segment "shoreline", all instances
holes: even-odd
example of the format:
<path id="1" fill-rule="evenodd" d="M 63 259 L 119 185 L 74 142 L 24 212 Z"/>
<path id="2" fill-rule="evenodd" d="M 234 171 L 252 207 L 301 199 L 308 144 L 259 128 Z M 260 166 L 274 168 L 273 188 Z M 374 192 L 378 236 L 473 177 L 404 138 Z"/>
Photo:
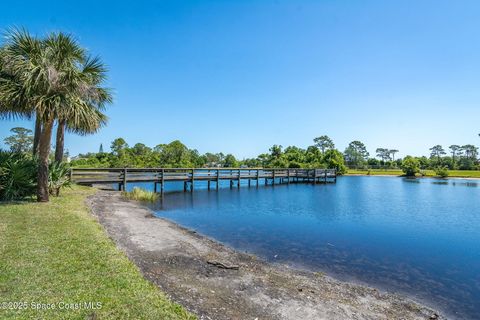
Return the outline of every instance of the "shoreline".
<path id="1" fill-rule="evenodd" d="M 437 176 L 417 176 L 415 177 L 409 177 L 412 178 L 420 179 L 425 178 L 432 179 L 447 180 L 451 179 L 462 180 L 480 180 L 480 177 L 467 177 L 449 176 L 444 178 Z M 403 178 L 407 178 L 407 177 L 403 175 L 385 174 L 372 174 L 372 175 L 357 173 L 346 173 L 342 175 L 345 176 L 357 176 L 378 177 L 392 177 Z"/>
<path id="2" fill-rule="evenodd" d="M 137 266 L 146 278 L 155 284 L 172 299 L 203 319 L 340 319 L 446 319 L 440 312 L 399 294 L 384 292 L 362 284 L 341 281 L 321 272 L 314 272 L 292 268 L 284 264 L 267 262 L 252 255 L 237 251 L 210 238 L 165 219 L 154 216 L 151 210 L 137 202 L 124 200 L 118 192 L 100 190 L 86 200 L 93 214 L 104 228 L 107 233 Z"/>

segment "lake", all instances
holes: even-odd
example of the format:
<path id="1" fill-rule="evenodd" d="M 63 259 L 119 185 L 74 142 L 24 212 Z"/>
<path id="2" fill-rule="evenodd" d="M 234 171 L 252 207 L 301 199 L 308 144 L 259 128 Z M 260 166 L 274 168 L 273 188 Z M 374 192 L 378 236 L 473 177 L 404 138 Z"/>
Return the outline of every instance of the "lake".
<path id="1" fill-rule="evenodd" d="M 385 290 L 403 293 L 419 301 L 435 307 L 456 318 L 478 319 L 480 306 L 480 181 L 455 179 L 441 180 L 427 178 L 421 179 L 409 179 L 394 177 L 348 177 L 339 177 L 336 184 L 320 185 L 302 184 L 233 188 L 222 188 L 218 191 L 208 191 L 199 182 L 194 193 L 174 192 L 166 193 L 163 201 L 154 206 L 157 215 L 178 223 L 240 250 L 251 253 L 269 260 L 315 271 L 322 271 L 341 279 L 367 284 Z M 168 188 L 182 189 L 182 184 Z"/>

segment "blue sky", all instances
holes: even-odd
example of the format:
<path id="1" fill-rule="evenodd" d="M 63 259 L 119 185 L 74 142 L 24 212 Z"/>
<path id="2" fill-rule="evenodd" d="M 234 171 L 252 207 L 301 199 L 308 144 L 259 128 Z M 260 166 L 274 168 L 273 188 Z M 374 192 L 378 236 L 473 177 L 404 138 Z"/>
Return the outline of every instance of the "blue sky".
<path id="1" fill-rule="evenodd" d="M 308 146 L 314 137 L 325 134 L 330 136 L 341 151 L 353 140 L 363 140 L 372 155 L 377 147 L 398 148 L 401 154 L 425 155 L 433 144 L 479 144 L 480 94 L 480 2 L 472 1 L 278 1 L 130 1 L 126 2 L 88 1 L 33 1 L 11 2 L 0 11 L 0 27 L 23 26 L 40 36 L 52 31 L 70 32 L 93 54 L 101 56 L 110 69 L 108 85 L 114 89 L 115 101 L 108 111 L 109 125 L 96 135 L 85 137 L 67 135 L 66 146 L 72 154 L 97 150 L 101 142 L 107 150 L 114 137 L 124 137 L 131 146 L 138 141 L 151 146 L 177 139 L 200 151 L 233 153 L 239 158 L 256 156 L 274 144 Z M 0 121 L 0 137 L 2 141 L 12 126 L 34 127 L 30 122 Z"/>

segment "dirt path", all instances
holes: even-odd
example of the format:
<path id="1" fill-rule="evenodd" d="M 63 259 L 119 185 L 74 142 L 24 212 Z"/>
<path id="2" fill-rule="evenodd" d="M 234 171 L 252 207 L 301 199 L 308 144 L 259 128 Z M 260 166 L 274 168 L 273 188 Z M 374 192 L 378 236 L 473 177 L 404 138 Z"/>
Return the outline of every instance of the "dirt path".
<path id="1" fill-rule="evenodd" d="M 118 192 L 100 191 L 87 200 L 94 214 L 117 244 L 141 270 L 147 279 L 156 284 L 172 298 L 202 319 L 316 319 L 444 319 L 433 310 L 398 296 L 380 292 L 375 289 L 339 281 L 322 274 L 293 270 L 285 266 L 269 264 L 252 256 L 238 252 L 168 221 L 154 217 L 151 211 L 136 203 L 123 200 Z"/>

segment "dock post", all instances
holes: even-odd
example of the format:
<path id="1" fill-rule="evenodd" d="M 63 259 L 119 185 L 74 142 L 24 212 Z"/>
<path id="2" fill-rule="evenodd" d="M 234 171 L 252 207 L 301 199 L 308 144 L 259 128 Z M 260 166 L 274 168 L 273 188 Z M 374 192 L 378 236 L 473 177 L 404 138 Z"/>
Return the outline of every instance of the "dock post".
<path id="1" fill-rule="evenodd" d="M 250 179 L 251 174 L 251 170 L 248 170 L 248 187 L 252 186 L 251 185 L 251 177 Z"/>
<path id="2" fill-rule="evenodd" d="M 191 172 L 191 184 L 190 189 L 192 193 L 194 189 L 194 169 L 192 169 Z"/>
<path id="3" fill-rule="evenodd" d="M 216 176 L 216 189 L 218 192 L 219 186 L 219 179 L 220 181 L 219 177 L 220 173 L 218 172 L 221 170 L 217 169 Z"/>
<path id="4" fill-rule="evenodd" d="M 325 183 L 327 183 L 328 179 L 327 173 L 328 171 L 326 168 L 324 175 Z"/>
<path id="5" fill-rule="evenodd" d="M 272 186 L 276 185 L 275 184 L 275 175 L 276 177 L 275 173 L 275 169 L 272 169 Z"/>
<path id="6" fill-rule="evenodd" d="M 259 185 L 259 181 L 260 169 L 257 169 L 256 178 L 256 186 L 258 189 Z"/>
<path id="7" fill-rule="evenodd" d="M 207 184 L 207 188 L 210 192 L 211 187 L 211 185 L 210 187 L 211 182 L 212 181 L 208 180 Z"/>
<path id="8" fill-rule="evenodd" d="M 122 187 L 123 191 L 126 191 L 127 189 L 127 168 L 124 168 L 123 173 L 123 183 Z"/>
<path id="9" fill-rule="evenodd" d="M 314 173 L 313 178 L 313 184 L 316 184 L 317 180 L 317 170 L 315 169 L 313 169 Z"/>
<path id="10" fill-rule="evenodd" d="M 154 193 L 157 193 L 157 183 L 158 182 L 154 181 Z"/>
<path id="11" fill-rule="evenodd" d="M 242 170 L 238 169 L 238 180 L 237 185 L 239 189 L 241 184 L 241 182 L 240 184 L 241 180 L 241 171 Z"/>
<path id="12" fill-rule="evenodd" d="M 184 192 L 188 191 L 187 190 L 187 181 L 184 181 Z"/>
<path id="13" fill-rule="evenodd" d="M 290 184 L 290 169 L 287 169 L 287 184 Z"/>
<path id="14" fill-rule="evenodd" d="M 163 168 L 162 167 L 161 174 L 161 193 L 163 198 L 164 188 L 164 174 L 165 176 L 164 172 L 165 173 Z"/>

